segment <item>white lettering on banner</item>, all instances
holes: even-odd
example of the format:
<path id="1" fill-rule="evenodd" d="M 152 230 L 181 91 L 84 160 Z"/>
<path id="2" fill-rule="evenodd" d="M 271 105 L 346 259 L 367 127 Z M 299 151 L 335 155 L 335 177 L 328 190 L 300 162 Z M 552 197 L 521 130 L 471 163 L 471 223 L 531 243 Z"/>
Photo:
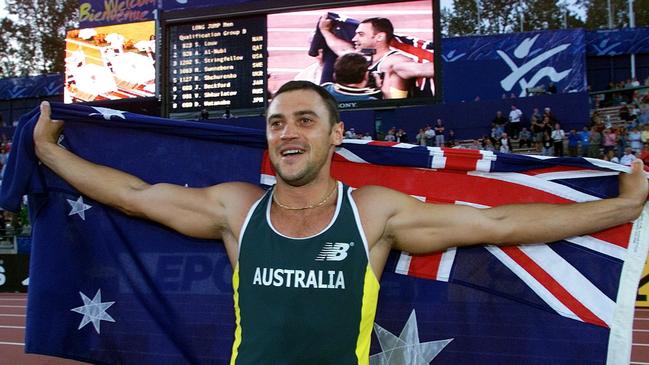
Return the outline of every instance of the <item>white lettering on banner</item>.
<path id="1" fill-rule="evenodd" d="M 327 270 L 301 270 L 268 268 L 263 268 L 257 267 L 255 271 L 252 284 L 254 285 L 294 288 L 302 288 L 306 289 L 310 288 L 321 289 L 345 289 L 345 281 L 343 271 Z"/>

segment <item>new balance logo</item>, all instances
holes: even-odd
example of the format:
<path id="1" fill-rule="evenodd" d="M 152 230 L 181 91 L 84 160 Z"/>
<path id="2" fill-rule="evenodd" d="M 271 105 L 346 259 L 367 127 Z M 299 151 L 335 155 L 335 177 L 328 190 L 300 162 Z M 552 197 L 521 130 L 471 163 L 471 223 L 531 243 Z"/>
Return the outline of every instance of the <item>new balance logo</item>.
<path id="1" fill-rule="evenodd" d="M 344 260 L 347 256 L 347 252 L 351 245 L 353 247 L 353 242 L 348 243 L 344 243 L 336 242 L 337 243 L 326 242 L 318 255 L 314 261 L 340 261 Z"/>

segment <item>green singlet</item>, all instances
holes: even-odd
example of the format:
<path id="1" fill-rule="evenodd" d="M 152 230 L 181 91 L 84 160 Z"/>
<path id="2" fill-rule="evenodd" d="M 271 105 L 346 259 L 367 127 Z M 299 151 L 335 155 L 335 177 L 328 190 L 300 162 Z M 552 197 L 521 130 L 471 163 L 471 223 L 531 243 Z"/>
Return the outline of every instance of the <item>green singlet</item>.
<path id="1" fill-rule="evenodd" d="M 306 238 L 292 238 L 281 234 L 269 223 L 272 189 L 251 207 L 241 231 L 238 264 L 234 271 L 233 278 L 236 329 L 230 365 L 272 364 L 277 365 L 326 365 L 369 364 L 370 341 L 380 285 L 369 264 L 367 240 L 362 229 L 357 208 L 351 194 L 351 189 L 338 181 L 338 194 L 336 210 L 330 224 L 319 233 Z"/>

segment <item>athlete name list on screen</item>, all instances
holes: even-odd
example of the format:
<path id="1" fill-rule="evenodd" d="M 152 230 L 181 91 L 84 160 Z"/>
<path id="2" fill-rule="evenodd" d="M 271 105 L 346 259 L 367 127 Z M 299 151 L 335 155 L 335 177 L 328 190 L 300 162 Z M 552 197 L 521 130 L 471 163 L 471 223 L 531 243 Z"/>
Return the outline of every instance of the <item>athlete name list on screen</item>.
<path id="1" fill-rule="evenodd" d="M 171 112 L 182 112 L 197 111 L 205 108 L 209 110 L 260 108 L 264 106 L 266 83 L 264 71 L 266 67 L 265 46 L 265 16 L 233 19 L 219 19 L 190 24 L 175 25 L 171 27 L 170 62 L 169 75 L 171 95 Z"/>

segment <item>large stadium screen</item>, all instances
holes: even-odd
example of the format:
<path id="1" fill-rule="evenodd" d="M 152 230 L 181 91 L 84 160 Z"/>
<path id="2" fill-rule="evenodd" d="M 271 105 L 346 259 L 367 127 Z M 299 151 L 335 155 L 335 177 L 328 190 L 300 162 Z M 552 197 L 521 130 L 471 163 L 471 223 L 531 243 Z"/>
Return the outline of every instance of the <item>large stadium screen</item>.
<path id="1" fill-rule="evenodd" d="M 325 86 L 336 98 L 342 108 L 433 102 L 435 94 L 433 1 L 427 0 L 322 9 L 272 14 L 268 15 L 268 87 L 271 94 L 287 81 L 298 79 L 308 80 Z"/>
<path id="2" fill-rule="evenodd" d="M 281 10 L 267 9 L 256 9 L 257 15 L 237 17 L 214 9 L 214 16 L 206 9 L 197 21 L 194 15 L 167 21 L 165 58 L 169 66 L 165 67 L 166 109 L 170 117 L 195 118 L 206 109 L 212 116 L 227 112 L 245 111 L 257 113 L 264 108 L 273 93 L 289 80 L 308 80 L 325 86 L 336 98 L 342 108 L 371 108 L 430 103 L 436 100 L 434 3 L 430 0 L 417 1 L 383 2 L 362 5 L 319 8 L 282 4 Z M 302 8 L 299 12 L 285 10 Z M 375 23 L 367 21 L 375 17 Z"/>
<path id="3" fill-rule="evenodd" d="M 114 100 L 145 97 L 152 97 L 156 96 L 155 37 L 155 21 L 150 21 L 142 22 L 80 29 L 68 31 L 66 37 L 65 82 L 64 99 L 66 103 Z"/>

